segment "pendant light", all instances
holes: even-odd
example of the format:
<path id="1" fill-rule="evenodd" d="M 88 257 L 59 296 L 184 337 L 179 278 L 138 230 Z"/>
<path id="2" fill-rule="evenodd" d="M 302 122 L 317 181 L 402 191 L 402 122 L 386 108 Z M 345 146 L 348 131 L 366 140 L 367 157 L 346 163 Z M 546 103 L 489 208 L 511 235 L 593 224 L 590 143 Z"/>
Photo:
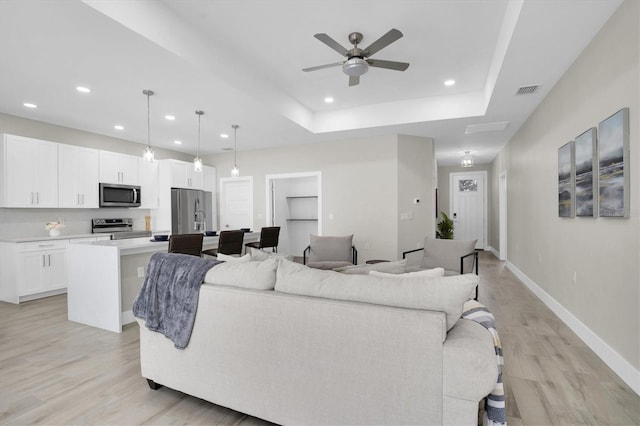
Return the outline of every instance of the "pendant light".
<path id="1" fill-rule="evenodd" d="M 239 167 L 238 169 L 236 158 L 237 160 L 237 130 L 240 126 L 236 124 L 233 124 L 232 127 L 234 130 L 234 165 L 231 171 L 231 176 L 234 177 L 238 177 L 239 175 Z"/>
<path id="2" fill-rule="evenodd" d="M 197 172 L 201 172 L 202 170 L 203 164 L 202 160 L 199 156 L 200 138 L 200 127 L 201 117 L 204 113 L 204 112 L 200 110 L 196 110 L 194 113 L 198 115 L 198 131 L 197 150 L 197 154 L 194 160 L 194 171 Z"/>
<path id="3" fill-rule="evenodd" d="M 147 147 L 145 147 L 143 154 L 143 158 L 145 163 L 154 163 L 154 152 L 150 144 L 150 113 L 149 100 L 150 96 L 154 95 L 154 92 L 151 90 L 143 90 L 143 94 L 147 96 L 147 126 L 148 140 Z"/>
<path id="4" fill-rule="evenodd" d="M 465 154 L 462 159 L 461 162 L 462 167 L 473 167 L 474 163 L 473 157 L 471 156 L 470 151 L 465 151 Z"/>

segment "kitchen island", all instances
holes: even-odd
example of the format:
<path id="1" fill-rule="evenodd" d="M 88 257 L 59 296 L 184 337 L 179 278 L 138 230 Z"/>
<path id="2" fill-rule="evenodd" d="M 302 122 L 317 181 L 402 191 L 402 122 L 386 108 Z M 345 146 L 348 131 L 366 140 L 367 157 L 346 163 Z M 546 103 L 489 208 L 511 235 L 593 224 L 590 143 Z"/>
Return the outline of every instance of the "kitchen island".
<path id="1" fill-rule="evenodd" d="M 134 322 L 132 310 L 133 301 L 141 288 L 149 259 L 156 252 L 168 252 L 168 242 L 155 242 L 146 237 L 120 240 L 101 241 L 85 244 L 79 244 L 67 247 L 68 284 L 67 288 L 68 320 L 120 333 L 123 325 Z M 218 247 L 218 236 L 204 237 L 203 250 Z M 259 241 L 260 232 L 245 233 L 244 242 Z"/>

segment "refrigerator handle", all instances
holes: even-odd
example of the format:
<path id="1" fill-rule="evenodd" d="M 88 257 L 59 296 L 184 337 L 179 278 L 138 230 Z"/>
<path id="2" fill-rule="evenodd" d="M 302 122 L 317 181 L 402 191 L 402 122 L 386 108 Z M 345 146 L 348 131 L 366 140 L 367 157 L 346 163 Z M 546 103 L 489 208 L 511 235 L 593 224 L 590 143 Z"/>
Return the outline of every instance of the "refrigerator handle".
<path id="1" fill-rule="evenodd" d="M 177 228 L 178 230 L 182 230 L 182 215 L 179 213 L 182 211 L 181 204 L 181 192 L 177 190 L 176 194 L 177 208 Z"/>

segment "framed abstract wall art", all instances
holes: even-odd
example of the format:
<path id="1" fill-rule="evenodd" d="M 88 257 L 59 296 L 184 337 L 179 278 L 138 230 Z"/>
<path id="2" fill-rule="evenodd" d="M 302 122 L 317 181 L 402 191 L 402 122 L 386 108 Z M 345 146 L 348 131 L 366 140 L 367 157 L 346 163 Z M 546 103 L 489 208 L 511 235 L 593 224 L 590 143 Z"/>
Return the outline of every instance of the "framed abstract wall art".
<path id="1" fill-rule="evenodd" d="M 577 137 L 575 141 L 575 212 L 576 216 L 589 217 L 597 216 L 598 211 L 597 208 L 598 193 L 597 178 L 598 163 L 596 158 L 597 152 L 597 147 L 596 128 L 591 128 Z"/>
<path id="2" fill-rule="evenodd" d="M 629 108 L 623 108 L 599 124 L 598 165 L 599 197 L 599 216 L 604 217 L 612 217 L 629 218 L 629 182 L 630 178 L 628 166 L 629 156 Z"/>
<path id="3" fill-rule="evenodd" d="M 567 217 L 571 218 L 575 216 L 574 189 L 575 182 L 574 151 L 574 142 L 572 141 L 567 143 L 558 149 L 558 205 L 559 207 L 558 211 L 559 217 Z"/>

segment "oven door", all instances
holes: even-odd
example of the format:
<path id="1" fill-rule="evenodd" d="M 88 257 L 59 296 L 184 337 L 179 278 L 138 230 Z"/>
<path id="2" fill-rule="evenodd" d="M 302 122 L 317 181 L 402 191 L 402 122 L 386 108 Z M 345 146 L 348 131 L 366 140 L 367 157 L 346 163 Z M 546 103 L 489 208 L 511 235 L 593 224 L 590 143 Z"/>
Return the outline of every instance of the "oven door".
<path id="1" fill-rule="evenodd" d="M 99 183 L 100 207 L 140 207 L 140 197 L 141 193 L 140 186 Z"/>

